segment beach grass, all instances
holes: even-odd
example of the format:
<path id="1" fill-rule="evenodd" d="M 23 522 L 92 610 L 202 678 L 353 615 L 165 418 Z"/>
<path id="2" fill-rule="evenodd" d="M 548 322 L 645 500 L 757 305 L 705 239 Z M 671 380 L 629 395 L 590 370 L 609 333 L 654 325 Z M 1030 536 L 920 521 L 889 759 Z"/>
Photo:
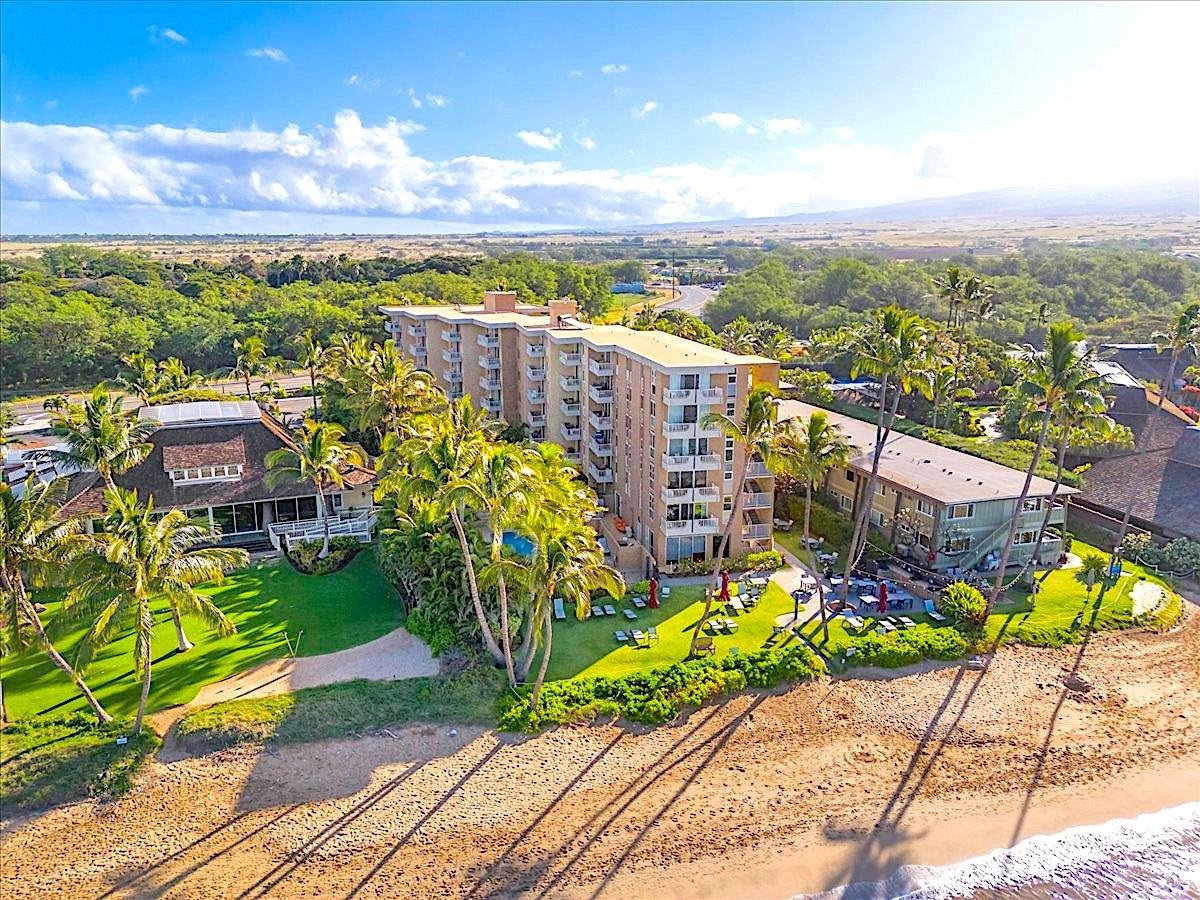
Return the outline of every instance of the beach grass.
<path id="1" fill-rule="evenodd" d="M 289 647 L 305 657 L 348 648 L 382 636 L 404 623 L 400 601 L 378 566 L 373 548 L 360 553 L 343 571 L 323 576 L 303 575 L 284 561 L 263 562 L 229 574 L 222 582 L 201 588 L 237 625 L 238 633 L 219 639 L 200 624 L 185 617 L 185 629 L 195 648 L 179 654 L 170 613 L 165 603 L 154 604 L 153 679 L 148 711 L 191 701 L 201 687 L 272 659 L 290 656 Z M 44 654 L 33 648 L 4 660 L 4 686 L 9 715 L 15 719 L 38 715 L 55 715 L 88 709 L 72 685 Z M 99 654 L 86 674 L 88 684 L 110 713 L 119 718 L 135 712 L 141 686 L 133 671 L 132 633 L 126 632 Z M 73 628 L 54 641 L 69 661 L 85 629 Z M 61 596 L 44 596 L 46 625 L 52 629 L 61 606 Z"/>

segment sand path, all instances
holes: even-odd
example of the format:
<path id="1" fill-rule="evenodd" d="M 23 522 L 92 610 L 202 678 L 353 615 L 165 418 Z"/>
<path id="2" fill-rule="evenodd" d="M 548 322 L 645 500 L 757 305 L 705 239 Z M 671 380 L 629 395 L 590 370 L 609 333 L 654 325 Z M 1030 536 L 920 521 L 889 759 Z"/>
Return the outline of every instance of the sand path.
<path id="1" fill-rule="evenodd" d="M 355 739 L 279 748 L 237 748 L 168 765 L 151 763 L 131 796 L 113 804 L 82 803 L 8 826 L 0 834 L 0 857 L 6 900 L 35 896 L 298 897 L 775 897 L 884 876 L 903 863 L 939 864 L 1010 844 L 1025 836 L 1195 800 L 1200 793 L 1200 617 L 1192 608 L 1183 627 L 1165 636 L 1133 633 L 1094 637 L 1087 645 L 1053 650 L 1003 648 L 984 672 L 953 665 L 888 681 L 830 680 L 769 694 L 748 693 L 699 710 L 677 725 L 646 731 L 609 726 L 563 728 L 528 740 L 477 728 L 417 727 Z"/>

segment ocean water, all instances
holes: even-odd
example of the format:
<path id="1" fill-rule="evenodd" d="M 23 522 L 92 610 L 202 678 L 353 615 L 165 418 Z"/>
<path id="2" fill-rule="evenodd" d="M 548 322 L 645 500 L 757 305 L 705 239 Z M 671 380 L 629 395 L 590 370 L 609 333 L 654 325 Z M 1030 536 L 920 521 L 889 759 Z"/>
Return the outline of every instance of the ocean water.
<path id="1" fill-rule="evenodd" d="M 884 881 L 852 884 L 809 897 L 824 900 L 937 900 L 1027 900 L 1147 900 L 1200 898 L 1200 801 L 1129 819 L 1113 820 L 1102 825 L 1071 828 L 1053 835 L 1031 837 L 1012 847 L 943 867 L 905 866 Z"/>

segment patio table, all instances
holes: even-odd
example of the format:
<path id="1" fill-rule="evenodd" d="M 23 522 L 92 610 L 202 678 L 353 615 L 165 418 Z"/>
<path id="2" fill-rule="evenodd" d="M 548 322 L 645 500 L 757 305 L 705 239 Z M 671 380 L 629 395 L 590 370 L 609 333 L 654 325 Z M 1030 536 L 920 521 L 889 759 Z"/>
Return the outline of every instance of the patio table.
<path id="1" fill-rule="evenodd" d="M 768 585 L 768 578 L 760 576 L 751 576 L 748 580 L 751 585 L 764 588 Z"/>
<path id="2" fill-rule="evenodd" d="M 729 601 L 729 607 L 739 612 L 743 613 L 747 610 L 741 599 L 735 597 Z"/>
<path id="3" fill-rule="evenodd" d="M 878 598 L 872 595 L 864 594 L 858 597 L 860 608 L 864 606 L 873 607 L 878 603 Z"/>

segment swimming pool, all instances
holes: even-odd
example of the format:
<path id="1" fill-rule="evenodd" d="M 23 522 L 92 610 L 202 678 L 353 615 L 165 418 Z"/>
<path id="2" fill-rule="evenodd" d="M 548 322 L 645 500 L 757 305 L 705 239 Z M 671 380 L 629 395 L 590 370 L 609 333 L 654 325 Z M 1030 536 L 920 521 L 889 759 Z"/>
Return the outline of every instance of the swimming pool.
<path id="1" fill-rule="evenodd" d="M 520 555 L 527 558 L 532 558 L 534 551 L 534 544 L 529 538 L 511 531 L 506 531 L 501 538 L 504 545 L 510 548 Z"/>

